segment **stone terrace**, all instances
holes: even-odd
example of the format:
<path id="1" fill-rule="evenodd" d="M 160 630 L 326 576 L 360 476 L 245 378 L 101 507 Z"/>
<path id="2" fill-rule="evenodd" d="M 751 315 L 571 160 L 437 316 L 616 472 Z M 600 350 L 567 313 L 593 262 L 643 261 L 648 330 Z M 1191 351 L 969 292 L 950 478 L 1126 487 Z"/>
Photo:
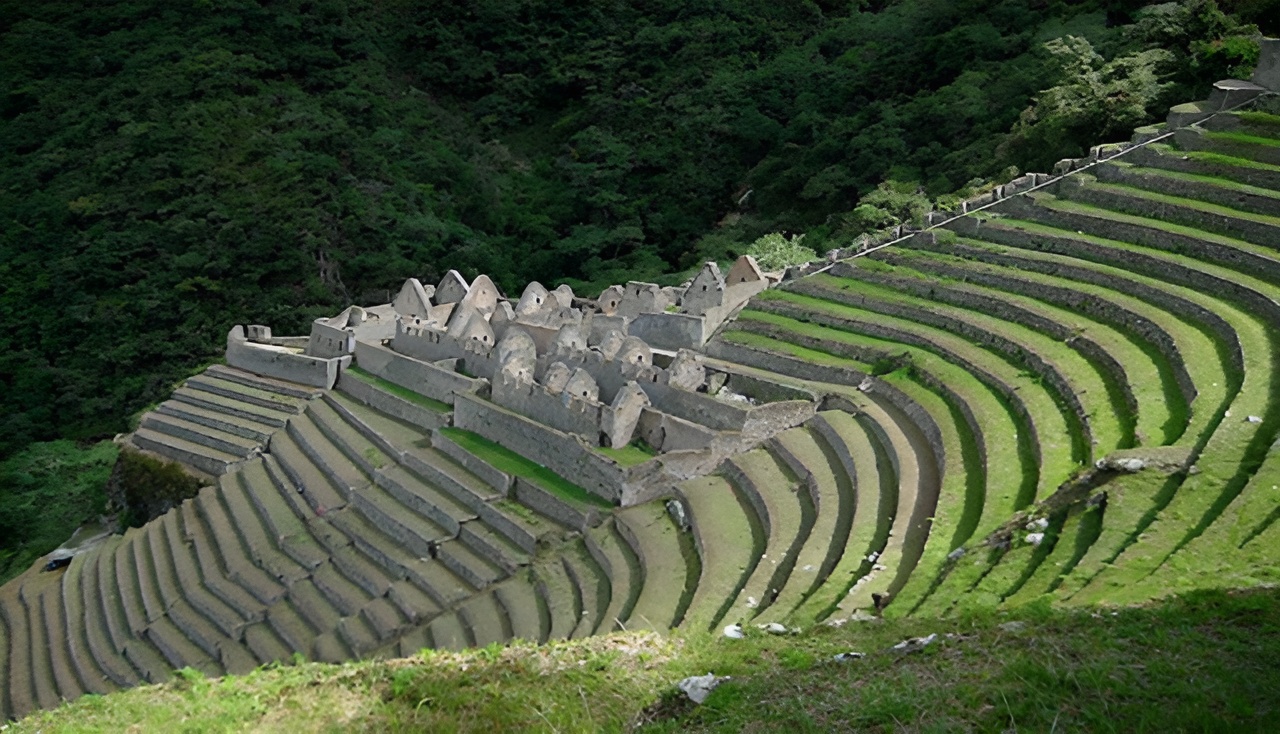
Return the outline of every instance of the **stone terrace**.
<path id="1" fill-rule="evenodd" d="M 1133 142 L 1060 163 L 1055 176 L 1027 176 L 963 206 L 962 216 L 935 212 L 926 230 L 872 242 L 782 274 L 765 274 L 747 257 L 724 273 L 711 263 L 679 289 L 629 282 L 589 299 L 534 283 L 510 300 L 484 275 L 469 282 L 453 270 L 435 287 L 410 278 L 393 302 L 318 320 L 307 337 L 278 337 L 262 326 L 235 327 L 228 336 L 227 361 L 186 382 L 126 439 L 133 448 L 179 462 L 209 481 L 199 495 L 144 526 L 78 551 L 64 570 L 31 570 L 0 591 L 0 713 L 16 717 L 78 696 L 168 679 L 176 667 L 238 673 L 295 655 L 330 661 L 529 639 L 543 642 L 635 628 L 716 630 L 731 624 L 839 624 L 880 615 L 939 615 L 1047 600 L 1063 604 L 1138 602 L 1187 588 L 1276 582 L 1280 471 L 1280 124 L 1276 41 L 1267 41 L 1256 82 L 1222 82 L 1209 101 L 1174 108 L 1166 125 L 1139 130 Z"/>

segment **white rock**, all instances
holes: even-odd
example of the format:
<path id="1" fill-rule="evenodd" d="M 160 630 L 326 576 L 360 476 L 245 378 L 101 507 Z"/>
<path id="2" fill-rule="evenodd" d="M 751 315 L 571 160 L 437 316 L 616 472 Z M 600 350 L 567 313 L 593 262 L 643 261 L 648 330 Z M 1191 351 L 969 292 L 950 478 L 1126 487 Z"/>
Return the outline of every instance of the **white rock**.
<path id="1" fill-rule="evenodd" d="M 1256 424 L 1262 423 L 1262 418 L 1258 416 L 1254 415 L 1250 415 L 1246 418 L 1249 423 Z"/>
<path id="2" fill-rule="evenodd" d="M 703 703 L 713 690 L 730 677 L 726 676 L 716 676 L 709 673 L 703 676 L 694 676 L 683 679 L 677 685 L 678 689 L 685 693 L 693 701 L 698 704 Z"/>
<path id="3" fill-rule="evenodd" d="M 849 651 L 851 652 L 844 652 L 834 655 L 832 659 L 836 662 L 847 662 L 859 659 L 865 657 L 865 653 Z"/>
<path id="4" fill-rule="evenodd" d="M 761 629 L 770 634 L 787 634 L 789 631 L 787 627 L 777 622 L 771 622 L 765 624 L 757 625 L 759 629 Z"/>
<path id="5" fill-rule="evenodd" d="M 756 608 L 758 605 L 758 601 L 754 596 L 749 596 L 746 601 L 746 605 L 750 608 Z"/>
<path id="6" fill-rule="evenodd" d="M 893 646 L 892 650 L 896 652 L 905 653 L 915 652 L 924 648 L 933 643 L 938 637 L 937 633 L 933 633 L 924 637 L 910 638 Z"/>
<path id="7" fill-rule="evenodd" d="M 1047 518 L 1038 518 L 1026 524 L 1025 528 L 1030 531 L 1042 531 L 1048 528 L 1049 522 Z"/>
<path id="8" fill-rule="evenodd" d="M 723 631 L 724 636 L 733 639 L 741 639 L 744 637 L 744 633 L 740 625 L 736 624 L 732 624 L 725 627 Z"/>
<path id="9" fill-rule="evenodd" d="M 1026 542 L 1034 546 L 1039 546 L 1044 539 L 1045 534 L 1040 532 L 1028 534 L 1025 538 Z"/>

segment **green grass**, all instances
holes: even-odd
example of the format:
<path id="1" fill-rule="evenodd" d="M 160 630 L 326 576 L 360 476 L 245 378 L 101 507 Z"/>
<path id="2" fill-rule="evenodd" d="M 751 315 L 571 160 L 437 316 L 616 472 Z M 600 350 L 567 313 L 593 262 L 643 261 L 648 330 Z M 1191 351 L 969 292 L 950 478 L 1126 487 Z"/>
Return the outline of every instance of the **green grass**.
<path id="1" fill-rule="evenodd" d="M 1218 140 L 1235 143 L 1242 143 L 1260 145 L 1275 147 L 1280 147 L 1280 139 L 1260 136 L 1237 132 L 1207 132 L 1203 134 L 1208 138 L 1214 140 Z"/>
<path id="2" fill-rule="evenodd" d="M 624 467 L 629 467 L 643 463 L 656 456 L 658 453 L 641 440 L 637 439 L 621 449 L 602 446 L 595 450 Z"/>
<path id="3" fill-rule="evenodd" d="M 610 503 L 562 477 L 549 469 L 503 446 L 470 431 L 454 427 L 440 428 L 441 433 L 464 449 L 480 458 L 502 472 L 527 479 L 573 503 L 604 507 L 612 507 Z"/>
<path id="4" fill-rule="evenodd" d="M 963 306 L 948 305 L 945 298 L 927 298 L 908 294 L 897 288 L 860 280 L 819 275 L 806 280 L 816 287 L 805 289 L 809 294 L 830 293 L 833 300 L 852 296 L 870 299 L 865 308 L 879 310 L 875 303 L 898 304 L 914 309 L 923 316 L 941 315 L 969 325 L 975 331 L 1000 337 L 1041 358 L 1071 385 L 1071 391 L 1090 417 L 1090 425 L 1097 450 L 1104 454 L 1113 448 L 1126 448 L 1133 445 L 1136 422 L 1122 392 L 1124 375 L 1113 374 L 1063 342 L 1019 323 Z M 996 291 L 987 291 L 988 297 L 1006 300 L 1025 310 L 1040 310 L 1046 319 L 1077 328 L 1077 332 L 1097 340 L 1107 337 L 1102 327 L 1089 329 L 1090 324 L 1078 315 L 1052 310 L 1048 307 L 1030 305 Z M 1137 368 L 1144 356 L 1130 343 L 1121 338 L 1101 344 L 1132 353 L 1125 364 Z M 917 271 L 899 267 L 892 269 L 897 276 L 916 280 L 931 288 L 950 287 Z M 1157 381 L 1152 402 L 1164 402 Z M 1164 422 L 1164 417 L 1157 417 L 1156 427 Z"/>
<path id="5" fill-rule="evenodd" d="M 1178 150 L 1166 145 L 1157 144 L 1150 147 L 1157 150 L 1163 155 L 1174 157 L 1185 157 L 1191 160 L 1200 161 L 1207 163 L 1266 171 L 1280 172 L 1280 166 L 1210 151 L 1204 151 Z"/>
<path id="6" fill-rule="evenodd" d="M 1240 119 L 1249 126 L 1267 129 L 1280 134 L 1280 115 L 1256 111 L 1242 111 L 1234 114 Z"/>
<path id="7" fill-rule="evenodd" d="M 346 369 L 345 373 L 357 379 L 417 405 L 441 413 L 446 413 L 452 411 L 452 406 L 447 403 L 431 398 L 372 374 L 356 366 L 351 366 Z"/>
<path id="8" fill-rule="evenodd" d="M 428 651 L 405 659 L 263 668 L 243 676 L 208 679 L 188 669 L 170 682 L 77 701 L 9 725 L 6 734 L 124 731 L 312 732 L 385 731 L 480 732 L 572 732 L 1089 731 L 1260 731 L 1268 729 L 1280 712 L 1280 591 L 1241 593 L 1202 591 L 1142 609 L 1051 611 L 1035 604 L 1009 616 L 986 615 L 948 620 L 908 620 L 818 628 L 796 636 L 770 636 L 750 628 L 740 641 L 698 633 L 624 633 L 538 647 L 525 643 L 453 653 Z M 708 673 L 731 677 L 697 707 L 674 688 L 683 677 Z M 901 639 L 933 633 L 940 637 L 922 651 L 904 655 L 890 651 Z M 867 654 L 863 659 L 835 663 L 833 655 L 850 650 Z"/>
<path id="9" fill-rule="evenodd" d="M 1096 183 L 1088 184 L 1089 188 L 1101 192 L 1130 197 L 1178 207 L 1224 217 L 1237 219 L 1272 226 L 1280 225 L 1280 218 L 1255 213 L 1194 199 L 1142 189 L 1128 184 Z M 1142 213 L 1135 212 L 1139 217 Z"/>
<path id="10" fill-rule="evenodd" d="M 1242 183 L 1218 176 L 1165 169 L 1146 166 L 1141 166 L 1120 161 L 1116 161 L 1109 164 L 1128 173 L 1141 177 L 1150 177 L 1204 184 L 1231 191 L 1263 198 L 1280 199 L 1280 192 L 1270 189 Z"/>
<path id="11" fill-rule="evenodd" d="M 1134 542 L 1114 564 L 1105 565 L 1091 581 L 1092 588 L 1080 591 L 1075 602 L 1088 602 L 1106 598 L 1125 589 L 1158 568 L 1170 554 L 1204 530 L 1242 490 L 1267 449 L 1269 433 L 1241 418 L 1250 414 L 1261 415 L 1269 422 L 1275 401 L 1273 381 L 1275 345 L 1263 322 L 1245 310 L 1188 289 L 1180 289 L 1182 296 L 1204 303 L 1232 325 L 1241 344 L 1245 361 L 1244 381 L 1230 404 L 1235 417 L 1218 423 L 1197 461 L 1198 472 L 1187 479 L 1173 496 L 1162 500 L 1169 504 L 1149 509 L 1160 513 L 1149 525 L 1128 528 Z M 1274 299 L 1278 289 L 1249 276 L 1207 263 L 1125 243 L 1022 222 L 1006 221 L 1003 225 L 1104 245 L 1119 252 L 1134 252 L 1233 281 Z"/>

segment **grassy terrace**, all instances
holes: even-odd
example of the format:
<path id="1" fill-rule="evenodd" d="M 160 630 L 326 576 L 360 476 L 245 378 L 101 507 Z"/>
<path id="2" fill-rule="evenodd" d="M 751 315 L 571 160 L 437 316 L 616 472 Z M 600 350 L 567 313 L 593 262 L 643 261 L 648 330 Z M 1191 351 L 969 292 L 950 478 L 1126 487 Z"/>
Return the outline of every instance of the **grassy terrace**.
<path id="1" fill-rule="evenodd" d="M 654 450 L 642 441 L 637 440 L 620 449 L 601 446 L 595 450 L 625 467 L 637 465 L 654 458 L 657 454 Z"/>
<path id="2" fill-rule="evenodd" d="M 113 731 L 469 731 L 575 732 L 637 730 L 641 732 L 897 730 L 938 731 L 1186 731 L 1262 731 L 1280 713 L 1280 642 L 1272 632 L 1280 623 L 1280 592 L 1267 590 L 1243 594 L 1205 592 L 1098 617 L 1085 611 L 1024 610 L 1012 616 L 946 620 L 915 619 L 818 629 L 796 636 L 769 636 L 751 629 L 743 641 L 687 631 L 668 638 L 650 633 L 623 633 L 537 647 L 529 643 L 456 652 L 425 651 L 407 659 L 265 667 L 247 675 L 213 679 L 186 669 L 167 684 L 143 686 L 108 696 L 90 696 L 9 725 L 7 734 Z M 709 672 L 730 677 L 702 706 L 693 706 L 674 689 L 676 680 Z M 899 640 L 937 632 L 939 640 L 920 652 L 903 656 L 889 651 Z M 863 659 L 839 664 L 832 656 L 845 651 L 865 652 Z"/>
<path id="3" fill-rule="evenodd" d="M 1082 315 L 994 288 L 963 284 L 906 267 L 890 265 L 882 274 L 917 283 L 918 290 L 907 296 L 895 284 L 883 285 L 819 276 L 813 279 L 822 289 L 837 289 L 903 303 L 926 311 L 958 319 L 1037 351 L 1055 364 L 1074 382 L 1086 408 L 1091 408 L 1091 424 L 1099 451 L 1106 451 L 1108 446 L 1127 447 L 1136 444 L 1136 434 L 1160 438 L 1173 426 L 1159 367 L 1136 343 L 1110 327 Z M 976 296 L 983 304 L 1006 303 L 1018 312 L 1062 325 L 1078 337 L 1087 338 L 1108 353 L 1118 365 L 1096 362 L 1088 353 L 1030 325 L 1006 321 L 963 306 L 945 305 L 952 294 Z M 1128 401 L 1132 396 L 1137 408 L 1136 420 Z M 1105 436 L 1115 431 L 1115 438 L 1109 443 Z M 869 259 L 881 268 L 889 264 Z M 921 297 L 920 292 L 930 293 L 930 298 Z"/>
<path id="4" fill-rule="evenodd" d="M 1053 490 L 1073 472 L 1076 465 L 1087 460 L 1091 447 L 1083 446 L 1077 423 L 1069 412 L 1058 404 L 1039 379 L 995 353 L 982 348 L 945 330 L 882 314 L 869 314 L 853 307 L 799 294 L 769 290 L 756 304 L 797 320 L 831 317 L 831 324 L 809 323 L 789 326 L 792 331 L 812 339 L 828 339 L 855 347 L 872 342 L 858 342 L 868 325 L 888 327 L 916 338 L 918 344 L 908 345 L 904 342 L 876 338 L 885 354 L 910 353 L 914 362 L 922 351 L 948 361 L 957 359 L 991 388 L 1001 393 L 1006 400 L 1021 402 L 1031 422 L 1028 436 L 1039 448 L 1041 467 L 1037 494 L 1044 495 Z M 1020 431 L 1010 435 L 1020 437 Z"/>
<path id="5" fill-rule="evenodd" d="M 1241 143 L 1274 147 L 1280 147 L 1280 139 L 1272 137 L 1266 137 L 1242 132 L 1210 131 L 1203 134 L 1209 139 L 1231 143 Z"/>
<path id="6" fill-rule="evenodd" d="M 1114 589 L 1146 576 L 1163 562 L 1168 555 L 1201 532 L 1241 492 L 1269 446 L 1274 433 L 1269 426 L 1275 406 L 1273 391 L 1274 349 L 1267 327 L 1256 317 L 1211 298 L 1206 304 L 1233 325 L 1245 354 L 1245 379 L 1230 408 L 1236 419 L 1224 419 L 1205 446 L 1197 465 L 1199 472 L 1189 477 L 1163 508 L 1155 507 L 1161 515 L 1148 526 L 1136 528 L 1121 564 L 1107 565 L 1098 570 L 1095 588 L 1079 596 L 1079 602 L 1103 597 L 1107 589 Z M 987 229 L 988 233 L 1007 227 L 1045 234 L 1060 240 L 1102 245 L 1113 253 L 1132 252 L 1233 281 L 1275 299 L 1274 287 L 1244 274 L 1204 262 L 1177 257 L 1161 251 L 1026 222 L 1003 220 Z M 1264 417 L 1268 426 L 1247 422 L 1243 417 L 1251 414 Z M 1140 259 L 1126 264 L 1139 269 Z M 1197 294 L 1187 289 L 1183 295 Z"/>
<path id="7" fill-rule="evenodd" d="M 1142 227 L 1197 239 L 1209 243 L 1235 249 L 1253 256 L 1259 261 L 1280 264 L 1280 256 L 1275 250 L 1250 243 L 1241 240 L 1151 218 L 1116 212 L 1078 201 L 1056 198 L 1049 195 L 1039 195 L 1036 202 L 1050 210 L 1083 215 L 1094 218 Z M 1248 265 L 1234 265 L 1223 260 L 1220 265 L 1236 268 L 1239 272 L 1252 273 L 1253 269 Z M 1207 262 L 1198 259 L 1194 262 Z"/>
<path id="8" fill-rule="evenodd" d="M 353 365 L 347 368 L 343 373 L 378 388 L 419 406 L 441 413 L 446 413 L 452 411 L 452 406 L 444 402 L 430 398 L 414 391 L 381 378 Z"/>
<path id="9" fill-rule="evenodd" d="M 475 433 L 454 426 L 438 429 L 452 441 L 502 472 L 527 479 L 565 499 L 575 503 L 603 507 L 612 507 L 608 502 L 558 475 L 545 467 Z"/>
<path id="10" fill-rule="evenodd" d="M 1211 185 L 1224 191 L 1280 201 L 1280 193 L 1272 189 L 1260 187 L 1238 182 L 1220 176 L 1172 170 L 1144 165 L 1137 165 L 1121 161 L 1113 161 L 1108 165 L 1136 177 L 1135 183 L 1128 185 L 1135 187 L 1144 179 L 1154 180 L 1165 179 L 1173 181 Z"/>
<path id="11" fill-rule="evenodd" d="M 1085 324 L 1082 331 L 1111 351 L 1130 376 L 1129 386 L 1139 406 L 1136 430 L 1142 445 L 1166 444 L 1177 440 L 1187 431 L 1192 411 L 1180 388 L 1171 358 L 1124 322 L 1126 318 L 1147 320 L 1168 334 L 1182 356 L 1196 353 L 1217 356 L 1213 344 L 1203 333 L 1165 311 L 1125 294 L 1076 281 L 1003 267 L 996 267 L 942 253 L 919 250 L 900 250 L 887 257 L 925 272 L 959 274 L 966 277 L 995 277 L 1001 280 L 1001 289 L 983 284 L 979 292 L 1049 316 L 1065 324 Z M 1056 302 L 1044 286 L 1088 295 L 1094 304 L 1104 303 L 1124 317 L 1106 319 L 1095 312 L 1085 317 L 1078 308 L 1067 308 Z M 1203 360 L 1198 356 L 1195 365 L 1183 364 L 1194 384 L 1193 368 L 1202 367 Z M 1203 372 L 1206 384 L 1222 373 L 1211 369 Z M 978 285 L 969 282 L 968 288 L 978 290 Z"/>
<path id="12" fill-rule="evenodd" d="M 895 371 L 879 377 L 908 395 L 934 417 L 942 433 L 945 456 L 938 499 L 928 539 L 911 577 L 899 591 L 890 612 L 906 614 L 927 594 L 947 554 L 979 533 L 984 534 L 1033 496 L 1037 476 L 1035 456 L 1019 451 L 1018 441 L 987 441 L 987 453 L 984 457 L 957 406 L 943 399 L 916 376 L 936 368 L 941 379 L 949 380 L 958 394 L 973 396 L 971 409 L 987 419 L 979 418 L 980 426 L 1005 426 L 1006 435 L 1020 435 L 1006 402 L 969 373 L 925 351 L 908 348 L 917 361 L 916 369 Z M 744 311 L 737 324 L 747 326 L 754 322 L 780 327 L 773 335 L 733 330 L 724 336 L 727 340 L 792 356 L 808 362 L 871 372 L 870 365 L 788 341 L 788 326 L 796 336 L 815 330 L 824 343 L 903 348 L 899 345 L 807 324 L 773 314 Z M 798 617 L 824 617 L 857 579 L 862 562 L 847 555 L 855 549 L 881 547 L 884 528 L 873 530 L 870 524 L 860 522 L 865 500 L 860 499 L 851 537 L 847 543 L 845 555 L 833 573 L 835 589 L 821 588 L 797 610 Z M 870 398 L 850 386 L 806 383 L 817 389 L 845 395 L 856 404 L 869 407 Z M 841 611 L 848 615 L 854 608 L 846 603 Z"/>
<path id="13" fill-rule="evenodd" d="M 1209 214 L 1237 219 L 1280 228 L 1280 218 L 1206 202 L 1196 199 L 1177 196 L 1153 191 L 1125 184 L 1090 182 L 1086 187 L 1097 192 L 1114 195 L 1118 200 L 1122 197 L 1168 205 Z M 1125 208 L 1121 202 L 1117 200 L 1117 208 Z M 1270 192 L 1270 196 L 1275 197 L 1277 192 Z M 1264 188 L 1259 191 L 1269 191 Z"/>
<path id="14" fill-rule="evenodd" d="M 1280 166 L 1210 151 L 1180 150 L 1165 144 L 1152 144 L 1147 148 L 1158 153 L 1163 157 L 1176 158 L 1186 158 L 1193 161 L 1198 161 L 1211 164 L 1280 173 Z"/>

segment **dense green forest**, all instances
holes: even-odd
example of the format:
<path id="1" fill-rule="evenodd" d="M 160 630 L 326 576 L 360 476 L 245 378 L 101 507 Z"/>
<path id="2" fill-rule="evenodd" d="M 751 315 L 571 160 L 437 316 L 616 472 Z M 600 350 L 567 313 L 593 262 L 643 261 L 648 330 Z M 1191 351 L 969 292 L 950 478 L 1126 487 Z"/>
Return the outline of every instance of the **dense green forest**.
<path id="1" fill-rule="evenodd" d="M 681 272 L 704 259 L 725 259 L 766 232 L 806 233 L 805 245 L 821 251 L 891 221 L 914 202 L 1024 170 L 1045 170 L 1055 161 L 1161 115 L 1171 102 L 1202 97 L 1212 80 L 1249 71 L 1259 29 L 1275 34 L 1280 0 L 1190 1 L 1154 6 L 1123 0 L 865 0 L 437 1 L 427 0 L 103 0 L 97 3 L 0 1 L 0 407 L 0 459 L 40 440 L 94 440 L 125 429 L 128 415 L 161 398 L 182 375 L 219 355 L 226 330 L 236 322 L 267 323 L 283 333 L 305 333 L 309 320 L 355 302 L 381 302 L 409 275 L 433 281 L 449 268 L 490 275 L 511 292 L 531 278 L 592 291 L 608 283 Z M 0 486 L 0 501 L 23 485 Z"/>

